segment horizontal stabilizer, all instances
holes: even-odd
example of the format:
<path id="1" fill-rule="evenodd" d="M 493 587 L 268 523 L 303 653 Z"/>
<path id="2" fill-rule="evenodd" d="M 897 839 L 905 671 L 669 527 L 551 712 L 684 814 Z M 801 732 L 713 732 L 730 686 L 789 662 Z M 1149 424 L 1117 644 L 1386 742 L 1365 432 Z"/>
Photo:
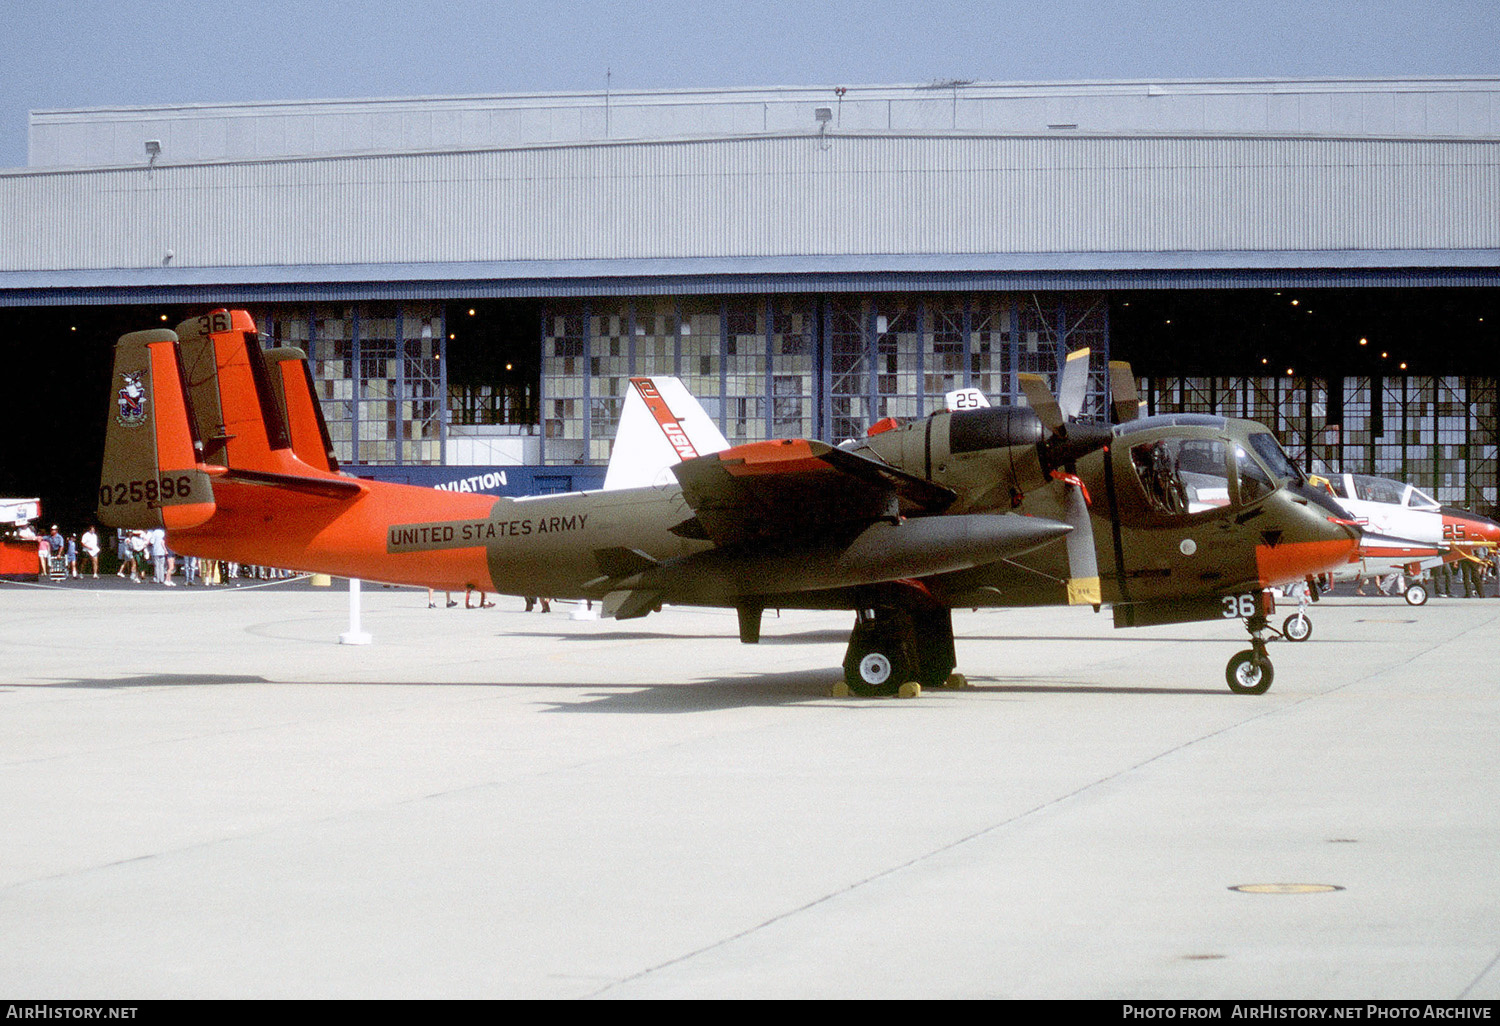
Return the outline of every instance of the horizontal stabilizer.
<path id="1" fill-rule="evenodd" d="M 224 480 L 254 485 L 262 485 L 286 489 L 304 494 L 340 499 L 351 498 L 368 490 L 368 485 L 349 477 L 336 477 L 324 478 L 246 470 L 231 470 L 223 476 Z"/>

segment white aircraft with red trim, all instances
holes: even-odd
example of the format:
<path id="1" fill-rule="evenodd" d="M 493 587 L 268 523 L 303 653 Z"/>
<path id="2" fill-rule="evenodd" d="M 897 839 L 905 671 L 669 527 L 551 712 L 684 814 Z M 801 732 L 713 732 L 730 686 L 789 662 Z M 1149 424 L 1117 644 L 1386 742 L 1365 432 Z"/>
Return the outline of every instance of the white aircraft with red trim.
<path id="1" fill-rule="evenodd" d="M 1360 576 L 1392 577 L 1409 604 L 1423 605 L 1429 594 L 1419 579 L 1426 570 L 1472 557 L 1475 548 L 1500 546 L 1500 522 L 1464 509 L 1442 505 L 1425 492 L 1405 482 L 1364 474 L 1343 473 L 1318 475 L 1312 480 L 1322 482 L 1365 530 L 1358 551 L 1347 567 L 1333 574 L 1334 580 L 1353 580 Z"/>

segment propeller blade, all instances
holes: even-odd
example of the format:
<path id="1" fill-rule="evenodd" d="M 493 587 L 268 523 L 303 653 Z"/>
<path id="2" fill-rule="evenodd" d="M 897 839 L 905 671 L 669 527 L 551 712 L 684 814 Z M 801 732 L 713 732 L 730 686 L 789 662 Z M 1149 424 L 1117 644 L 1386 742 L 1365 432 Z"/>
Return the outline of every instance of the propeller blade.
<path id="1" fill-rule="evenodd" d="M 1054 472 L 1054 476 L 1065 483 L 1064 522 L 1073 529 L 1066 537 L 1069 572 L 1067 584 L 1067 600 L 1070 605 L 1083 604 L 1098 606 L 1102 601 L 1097 557 L 1085 490 L 1082 484 L 1074 475 Z"/>
<path id="2" fill-rule="evenodd" d="M 1130 363 L 1123 361 L 1111 361 L 1109 365 L 1111 405 L 1116 423 L 1126 423 L 1137 419 L 1140 415 L 1144 404 L 1137 391 L 1135 378 Z"/>
<path id="3" fill-rule="evenodd" d="M 1058 400 L 1062 414 L 1066 421 L 1076 420 L 1082 411 L 1088 387 L 1090 348 L 1081 348 L 1068 354 L 1059 377 Z"/>
<path id="4" fill-rule="evenodd" d="M 1017 379 L 1028 404 L 1050 434 L 1055 435 L 1062 431 L 1064 424 L 1061 409 L 1058 402 L 1053 396 L 1044 376 L 1030 373 L 1019 373 Z"/>

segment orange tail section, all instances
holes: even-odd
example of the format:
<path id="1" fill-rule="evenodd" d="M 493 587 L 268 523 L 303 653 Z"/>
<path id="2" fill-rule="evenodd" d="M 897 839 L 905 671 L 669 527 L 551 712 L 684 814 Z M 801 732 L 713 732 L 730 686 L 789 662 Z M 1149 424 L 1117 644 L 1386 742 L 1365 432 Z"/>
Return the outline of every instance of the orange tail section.
<path id="1" fill-rule="evenodd" d="M 197 426 L 205 445 L 205 460 L 234 470 L 297 473 L 303 468 L 292 451 L 287 419 L 272 382 L 253 321 L 245 311 L 217 311 L 179 324 L 177 333 Z"/>
<path id="2" fill-rule="evenodd" d="M 315 395 L 314 384 L 305 353 L 300 349 L 285 347 L 265 351 L 264 355 L 272 388 L 288 431 L 291 448 L 297 459 L 323 472 L 337 472 L 338 466 L 327 425 Z"/>
<path id="3" fill-rule="evenodd" d="M 171 547 L 184 554 L 373 580 L 453 589 L 494 588 L 483 543 L 409 552 L 396 542 L 401 525 L 442 523 L 458 540 L 479 535 L 497 501 L 496 497 L 361 480 L 339 473 L 303 354 L 294 348 L 262 352 L 254 323 L 246 312 L 220 310 L 181 324 L 176 332 L 159 330 L 124 336 L 117 347 L 116 373 L 120 411 L 110 429 L 100 495 L 101 521 L 115 526 L 168 528 Z"/>

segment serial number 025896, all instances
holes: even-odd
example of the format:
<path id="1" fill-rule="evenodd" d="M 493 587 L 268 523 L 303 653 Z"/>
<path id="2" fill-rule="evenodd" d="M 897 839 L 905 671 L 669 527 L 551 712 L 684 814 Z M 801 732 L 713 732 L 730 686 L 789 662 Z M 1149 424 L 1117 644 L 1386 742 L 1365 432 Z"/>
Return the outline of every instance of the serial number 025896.
<path id="1" fill-rule="evenodd" d="M 193 480 L 189 474 L 174 476 L 164 475 L 157 479 L 134 480 L 102 484 L 99 491 L 99 503 L 101 507 L 158 502 L 173 499 L 186 499 L 191 497 Z"/>

